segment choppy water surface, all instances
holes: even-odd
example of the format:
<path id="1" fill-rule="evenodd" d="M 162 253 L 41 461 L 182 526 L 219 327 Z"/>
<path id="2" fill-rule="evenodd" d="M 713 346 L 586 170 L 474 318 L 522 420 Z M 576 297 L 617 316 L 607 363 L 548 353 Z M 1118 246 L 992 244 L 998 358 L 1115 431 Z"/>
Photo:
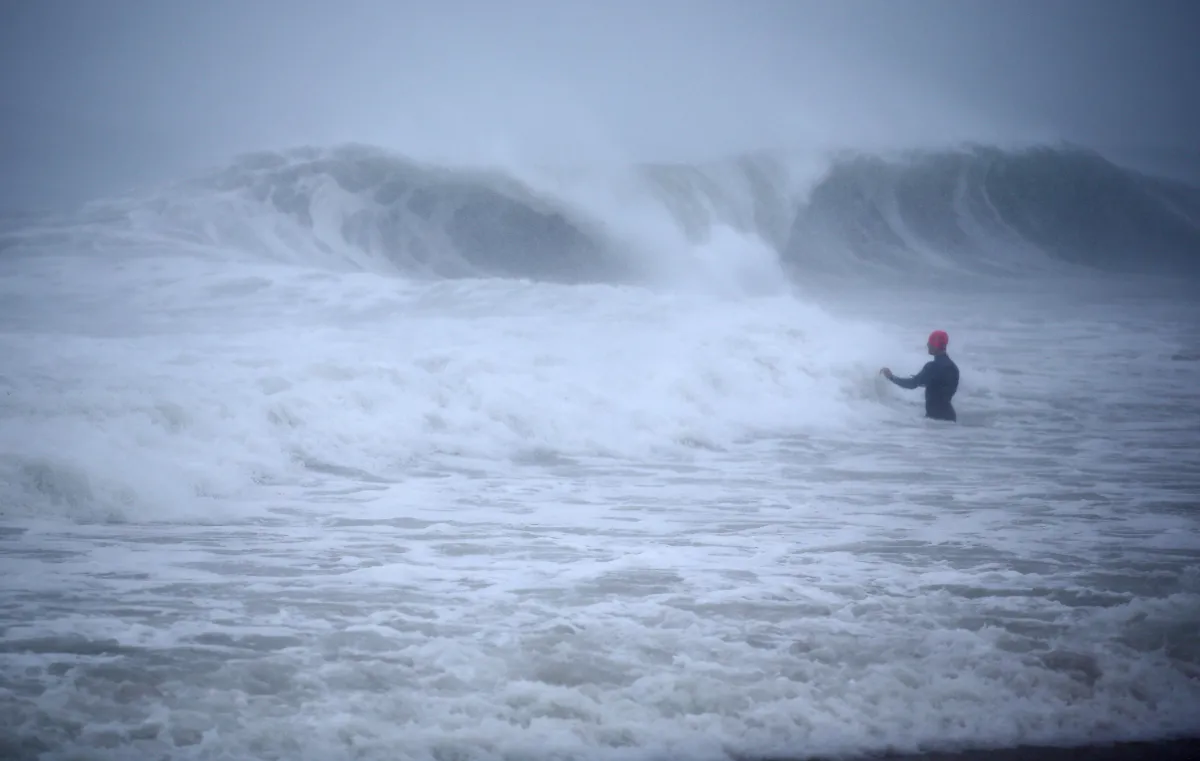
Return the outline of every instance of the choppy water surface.
<path id="1" fill-rule="evenodd" d="M 1200 551 L 1196 508 L 1200 485 L 1200 310 L 1187 284 L 1088 275 L 1025 250 L 988 268 L 971 259 L 899 266 L 886 234 L 866 275 L 847 257 L 840 282 L 790 274 L 764 244 L 713 222 L 713 237 L 642 266 L 645 283 L 552 284 L 490 278 L 412 279 L 376 256 L 389 243 L 427 252 L 436 240 L 381 206 L 329 223 L 331 191 L 306 187 L 289 195 L 311 232 L 232 195 L 164 201 L 151 220 L 126 212 L 5 234 L 0 275 L 0 757 L 19 759 L 506 759 L 710 759 L 1200 734 Z M 929 329 L 945 328 L 963 375 L 957 426 L 923 421 L 921 397 L 883 382 L 878 367 L 916 373 Z M 610 228 L 644 243 L 625 263 L 689 236 L 663 233 L 647 213 Z M 829 182 L 809 207 L 824 235 L 855 224 Z M 985 215 L 989 186 L 981 184 L 950 219 L 1000 222 L 1021 200 L 1011 195 Z M 439 187 L 451 212 L 491 201 Z M 363 245 L 338 250 L 333 230 L 363 233 Z M 1163 212 L 1180 215 L 1188 196 L 1176 188 Z"/>
<path id="2" fill-rule="evenodd" d="M 534 313 L 480 319 L 453 305 L 422 319 L 464 323 L 482 335 L 475 344 L 446 344 L 442 367 L 424 372 L 444 382 L 456 361 L 477 366 L 448 384 L 397 382 L 358 403 L 383 360 L 356 367 L 348 354 L 370 352 L 361 322 L 296 347 L 276 336 L 240 371 L 251 338 L 178 334 L 124 342 L 125 359 L 85 388 L 78 380 L 109 356 L 109 338 L 8 334 L 8 350 L 40 358 L 42 374 L 9 377 L 8 428 L 44 437 L 7 442 L 10 489 L 1 543 L 4 580 L 0 705 L 9 756 L 147 758 L 648 758 L 656 754 L 786 753 L 1153 735 L 1195 728 L 1200 699 L 1200 557 L 1194 363 L 1170 359 L 1195 334 L 1182 308 L 1170 315 L 1127 307 L 1118 323 L 1092 311 L 1048 306 L 1003 320 L 1003 303 L 956 311 L 955 356 L 965 372 L 958 427 L 921 420 L 919 396 L 881 385 L 859 349 L 845 346 L 840 379 L 808 378 L 810 396 L 786 392 L 787 378 L 829 373 L 788 347 L 786 301 L 718 306 L 728 331 L 697 334 L 680 304 L 654 328 L 627 318 L 545 307 L 544 325 L 591 325 L 590 352 L 680 337 L 668 383 L 647 376 L 651 351 L 608 373 L 634 376 L 612 393 L 574 362 L 586 353 L 533 328 L 524 344 L 513 335 Z M 291 379 L 293 426 L 309 428 L 307 468 L 182 506 L 155 501 L 176 487 L 185 450 L 211 485 L 266 443 L 206 437 L 212 426 L 243 426 L 249 437 L 272 412 L 269 378 Z M 897 373 L 917 370 L 925 315 L 897 306 L 876 330 Z M 405 411 L 433 390 L 446 422 L 426 424 L 437 445 L 402 437 Z M 543 370 L 510 367 L 507 386 L 478 369 L 482 355 L 544 354 Z M 141 419 L 152 404 L 180 410 L 175 424 Z M 568 366 L 579 384 L 555 389 L 538 381 Z M 300 357 L 328 373 L 296 378 Z M 728 415 L 758 427 L 728 435 Z M 728 348 L 746 342 L 744 366 Z M 778 426 L 756 413 L 777 408 Z M 202 418 L 220 404 L 225 421 Z"/>

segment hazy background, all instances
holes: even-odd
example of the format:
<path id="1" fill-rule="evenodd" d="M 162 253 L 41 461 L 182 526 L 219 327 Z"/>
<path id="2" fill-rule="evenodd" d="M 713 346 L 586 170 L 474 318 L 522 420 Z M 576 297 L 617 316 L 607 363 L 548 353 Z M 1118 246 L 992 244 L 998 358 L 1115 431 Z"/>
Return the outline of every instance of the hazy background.
<path id="1" fill-rule="evenodd" d="M 1200 5 L 1186 0 L 935 0 L 812 2 L 807 0 L 479 1 L 281 0 L 3 0 L 0 21 L 0 107 L 4 122 L 0 203 L 7 207 L 74 201 L 135 183 L 170 178 L 248 150 L 306 143 L 367 142 L 426 157 L 467 161 L 501 158 L 557 162 L 603 159 L 692 158 L 766 146 L 915 145 L 966 139 L 987 141 L 1070 140 L 1101 146 L 1190 147 L 1199 133 Z"/>

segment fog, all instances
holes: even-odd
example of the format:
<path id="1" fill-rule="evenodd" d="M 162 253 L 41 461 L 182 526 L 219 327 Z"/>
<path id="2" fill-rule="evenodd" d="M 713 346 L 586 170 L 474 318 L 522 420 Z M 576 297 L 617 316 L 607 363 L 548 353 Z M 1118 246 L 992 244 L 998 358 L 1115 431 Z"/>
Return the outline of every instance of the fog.
<path id="1" fill-rule="evenodd" d="M 938 144 L 965 139 L 991 142 L 1067 140 L 1095 144 L 1188 144 L 1200 129 L 1194 83 L 1200 68 L 1200 51 L 1187 36 L 1200 25 L 1200 9 L 1185 0 L 1147 2 L 994 0 L 988 3 L 941 0 L 814 2 L 795 0 L 604 2 L 450 0 L 436 3 L 306 0 L 183 0 L 167 4 L 146 0 L 5 2 L 0 20 L 0 102 L 6 126 L 0 165 L 6 176 L 4 205 L 74 199 L 131 183 L 164 179 L 250 150 L 353 141 L 385 146 L 417 156 L 459 161 L 503 159 L 547 162 L 699 158 L 755 148 L 845 145 L 866 148 Z"/>

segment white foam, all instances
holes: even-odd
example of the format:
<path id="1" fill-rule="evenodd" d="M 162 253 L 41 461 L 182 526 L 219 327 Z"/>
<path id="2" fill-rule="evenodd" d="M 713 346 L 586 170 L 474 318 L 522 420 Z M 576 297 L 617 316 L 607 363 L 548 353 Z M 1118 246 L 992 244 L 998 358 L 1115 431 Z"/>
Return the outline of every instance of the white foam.
<path id="1" fill-rule="evenodd" d="M 26 510 L 42 512 L 48 505 L 99 504 L 145 518 L 201 500 L 232 498 L 262 482 L 294 482 L 305 474 L 304 462 L 355 469 L 392 479 L 415 462 L 446 454 L 502 461 L 526 451 L 631 457 L 729 447 L 740 438 L 764 431 L 790 432 L 839 426 L 881 414 L 864 400 L 874 389 L 872 360 L 886 340 L 870 327 L 839 322 L 785 295 L 735 302 L 614 287 L 575 288 L 479 282 L 408 285 L 370 274 L 340 276 L 261 265 L 211 265 L 142 257 L 111 273 L 107 264 L 83 259 L 30 264 L 9 281 L 15 293 L 38 289 L 46 306 L 90 292 L 116 294 L 121 300 L 71 312 L 46 310 L 39 330 L 3 335 L 12 386 L 3 402 L 6 422 L 2 456 Z"/>
<path id="2" fill-rule="evenodd" d="M 733 228 L 679 257 L 712 265 L 685 288 L 567 287 L 500 281 L 411 282 L 308 260 L 166 245 L 163 235 L 128 229 L 90 241 L 127 247 L 127 257 L 68 248 L 0 260 L 0 577 L 0 722 L 16 740 L 113 759 L 283 756 L 296 759 L 713 758 L 1089 740 L 1193 731 L 1200 706 L 1194 627 L 1200 608 L 1194 500 L 1197 408 L 1189 368 L 1169 357 L 1195 340 L 1195 306 L 1101 305 L 986 293 L 829 293 L 830 307 L 758 287 L 773 264 Z M 879 380 L 878 366 L 915 373 L 929 328 L 946 328 L 964 375 L 957 427 L 921 420 L 921 397 Z M 731 262 L 721 251 L 749 251 L 746 262 Z"/>

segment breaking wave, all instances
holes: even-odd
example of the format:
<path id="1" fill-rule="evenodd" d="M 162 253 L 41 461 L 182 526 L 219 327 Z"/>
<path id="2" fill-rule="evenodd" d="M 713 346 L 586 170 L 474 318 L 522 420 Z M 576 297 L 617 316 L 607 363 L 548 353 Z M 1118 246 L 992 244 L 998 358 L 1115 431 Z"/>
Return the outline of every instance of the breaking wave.
<path id="1" fill-rule="evenodd" d="M 1035 269 L 1083 267 L 1122 272 L 1196 273 L 1200 245 L 1200 187 L 1127 169 L 1092 151 L 1069 146 L 1013 150 L 979 147 L 888 156 L 841 154 L 819 159 L 762 153 L 701 165 L 643 165 L 612 171 L 547 171 L 513 167 L 469 168 L 423 163 L 373 147 L 351 145 L 327 149 L 306 148 L 244 156 L 221 171 L 179 185 L 150 199 L 91 205 L 93 218 L 120 221 L 122 229 L 153 230 L 177 242 L 219 247 L 255 256 L 436 278 L 514 277 L 557 282 L 635 282 L 675 278 L 701 267 L 716 279 L 732 277 L 748 288 L 768 288 L 775 277 L 819 271 L 857 274 L 872 270 L 919 273 L 932 269 L 1019 274 Z M 18 243 L 8 234 L 6 249 Z"/>

